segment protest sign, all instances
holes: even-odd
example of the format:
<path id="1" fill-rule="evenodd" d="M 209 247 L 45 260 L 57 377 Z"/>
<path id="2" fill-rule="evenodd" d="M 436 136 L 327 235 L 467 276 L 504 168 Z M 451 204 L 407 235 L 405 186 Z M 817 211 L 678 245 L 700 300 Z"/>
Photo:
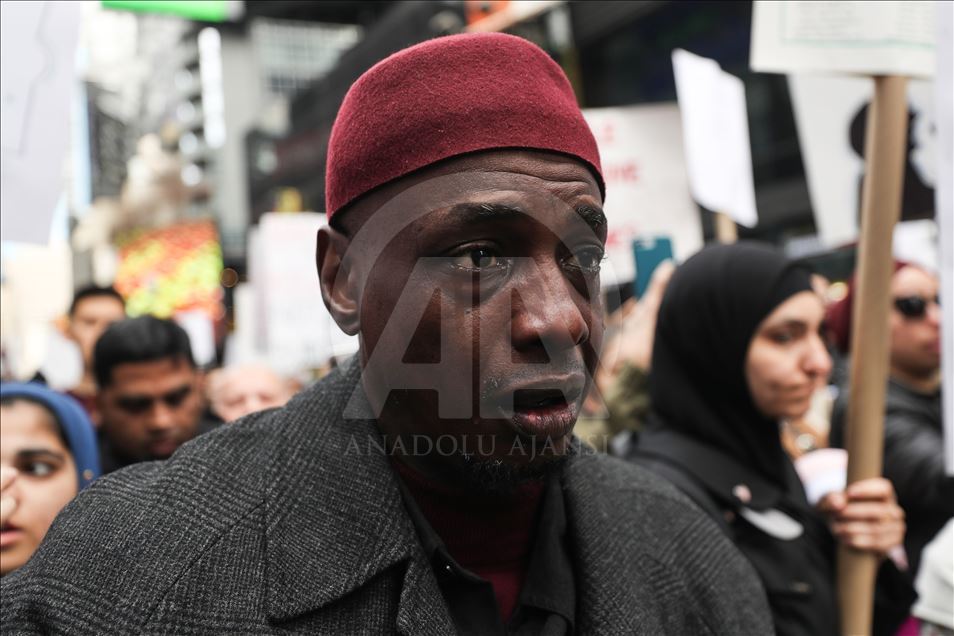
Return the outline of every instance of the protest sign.
<path id="1" fill-rule="evenodd" d="M 678 49 L 672 52 L 672 59 L 679 107 L 682 119 L 687 167 L 690 189 L 695 200 L 710 210 L 726 214 L 736 222 L 747 227 L 755 227 L 757 219 L 744 85 L 740 79 L 723 71 L 715 61 Z"/>
<path id="2" fill-rule="evenodd" d="M 682 129 L 678 108 L 674 103 L 584 110 L 584 115 L 597 140 L 607 187 L 607 200 L 603 203 L 609 229 L 607 244 L 608 264 L 601 279 L 604 286 L 634 281 L 635 270 L 632 253 L 632 240 L 641 236 L 665 236 L 671 240 L 675 259 L 683 260 L 701 248 L 703 243 L 699 210 L 690 196 L 682 142 Z"/>
<path id="3" fill-rule="evenodd" d="M 934 75 L 935 1 L 884 1 L 876 3 L 846 0 L 797 2 L 756 1 L 753 6 L 753 30 L 751 56 L 751 66 L 754 71 L 788 73 L 843 73 L 867 75 L 902 75 L 912 77 L 929 77 Z"/>
<path id="4" fill-rule="evenodd" d="M 66 2 L 2 2 L 0 21 L 2 49 L 0 79 L 0 116 L 2 120 L 0 144 L 0 233 L 4 240 L 45 244 L 49 242 L 54 211 L 63 189 L 63 165 L 70 136 L 70 110 L 76 45 L 79 33 L 80 3 Z"/>
<path id="5" fill-rule="evenodd" d="M 356 338 L 344 334 L 333 321 L 322 300 L 315 260 L 317 231 L 325 222 L 325 215 L 311 212 L 296 213 L 266 213 L 261 217 L 253 256 L 250 252 L 255 300 L 258 304 L 265 338 L 266 359 L 279 372 L 291 375 L 322 366 L 333 356 L 351 353 L 357 350 Z"/>
<path id="6" fill-rule="evenodd" d="M 861 205 L 861 185 L 864 174 L 864 143 L 867 113 L 873 94 L 873 87 L 870 78 L 842 76 L 821 76 L 796 74 L 789 76 L 788 81 L 816 226 L 823 245 L 834 247 L 857 240 Z M 934 82 L 926 80 L 913 80 L 909 82 L 907 95 L 909 107 L 907 145 L 905 161 L 901 220 L 934 219 L 937 174 Z"/>

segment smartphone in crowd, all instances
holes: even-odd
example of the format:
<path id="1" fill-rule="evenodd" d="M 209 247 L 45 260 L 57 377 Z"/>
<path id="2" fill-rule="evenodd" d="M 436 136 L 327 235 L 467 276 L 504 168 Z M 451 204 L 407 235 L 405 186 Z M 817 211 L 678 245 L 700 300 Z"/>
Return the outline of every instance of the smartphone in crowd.
<path id="1" fill-rule="evenodd" d="M 664 261 L 673 259 L 672 243 L 669 237 L 663 236 L 636 238 L 632 243 L 635 263 L 636 274 L 634 282 L 634 288 L 636 299 L 641 298 L 647 289 L 654 270 Z"/>

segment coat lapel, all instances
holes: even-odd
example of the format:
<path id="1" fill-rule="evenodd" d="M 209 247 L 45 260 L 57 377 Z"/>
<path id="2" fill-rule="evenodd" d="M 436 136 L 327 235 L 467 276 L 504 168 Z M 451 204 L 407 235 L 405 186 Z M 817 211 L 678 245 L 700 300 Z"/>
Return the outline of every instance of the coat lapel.
<path id="1" fill-rule="evenodd" d="M 629 546 L 629 541 L 622 541 L 625 534 L 619 524 L 620 510 L 607 510 L 606 492 L 601 490 L 601 473 L 597 459 L 583 446 L 580 454 L 570 456 L 563 479 L 568 525 L 573 553 L 577 593 L 577 629 L 582 633 L 635 633 L 634 624 L 629 615 L 633 608 L 627 600 L 630 584 L 625 574 L 623 565 L 617 557 L 621 548 Z M 626 546 L 619 546 L 621 540 Z"/>
<path id="2" fill-rule="evenodd" d="M 395 628 L 406 634 L 453 632 L 437 583 L 421 549 L 415 529 L 404 508 L 395 477 L 384 452 L 382 439 L 371 419 L 344 419 L 341 414 L 353 395 L 361 400 L 359 364 L 354 360 L 317 386 L 299 396 L 276 416 L 289 420 L 276 427 L 274 474 L 266 501 L 265 551 L 266 555 L 267 613 L 273 620 L 282 621 L 319 609 L 362 587 L 371 579 L 393 568 L 396 582 L 403 580 Z"/>

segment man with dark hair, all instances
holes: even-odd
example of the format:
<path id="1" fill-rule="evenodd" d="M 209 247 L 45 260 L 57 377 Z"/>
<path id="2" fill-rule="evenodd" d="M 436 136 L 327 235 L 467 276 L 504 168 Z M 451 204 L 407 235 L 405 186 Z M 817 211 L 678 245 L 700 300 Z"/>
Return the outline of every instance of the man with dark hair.
<path id="1" fill-rule="evenodd" d="M 340 328 L 361 338 L 359 354 L 279 409 L 252 414 L 179 450 L 169 462 L 137 466 L 106 480 L 63 515 L 30 565 L 3 582 L 3 625 L 13 631 L 178 633 L 467 634 L 772 634 L 764 592 L 750 566 L 709 519 L 673 488 L 640 469 L 586 449 L 571 435 L 600 350 L 603 327 L 599 272 L 607 233 L 599 155 L 564 73 L 546 53 L 523 39 L 499 33 L 442 37 L 397 53 L 369 70 L 349 89 L 330 135 L 325 208 L 332 224 L 317 235 L 320 292 Z"/>
<path id="2" fill-rule="evenodd" d="M 93 348 L 98 338 L 109 325 L 125 318 L 125 303 L 121 295 L 112 287 L 88 286 L 76 291 L 69 309 L 68 322 L 65 335 L 78 346 L 82 357 L 83 374 L 78 384 L 66 391 L 78 400 L 92 416 L 95 412 L 96 383 L 94 378 L 92 359 Z"/>
<path id="3" fill-rule="evenodd" d="M 146 316 L 116 322 L 106 330 L 96 343 L 94 353 L 95 378 L 99 389 L 96 402 L 100 423 L 101 452 L 104 472 L 109 472 L 135 462 L 167 458 L 182 444 L 200 433 L 202 406 L 199 373 L 194 362 L 188 334 L 173 321 Z"/>

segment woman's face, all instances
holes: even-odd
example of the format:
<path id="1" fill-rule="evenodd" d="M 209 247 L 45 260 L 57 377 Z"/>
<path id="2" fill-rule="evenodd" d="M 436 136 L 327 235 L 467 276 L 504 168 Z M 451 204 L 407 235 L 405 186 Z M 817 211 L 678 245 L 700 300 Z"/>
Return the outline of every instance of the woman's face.
<path id="1" fill-rule="evenodd" d="M 20 401 L 8 406 L 0 407 L 0 465 L 17 469 L 17 477 L 4 493 L 15 498 L 17 505 L 12 515 L 0 530 L 0 575 L 5 575 L 23 565 L 37 549 L 56 515 L 78 493 L 78 477 L 72 455 L 64 444 L 49 413 L 41 407 L 30 402 Z"/>
<path id="2" fill-rule="evenodd" d="M 747 384 L 756 406 L 765 416 L 777 419 L 793 419 L 801 417 L 808 411 L 814 391 L 826 382 L 831 369 L 831 360 L 820 333 L 824 312 L 822 301 L 814 292 L 806 291 L 794 295 L 778 306 L 759 325 L 749 345 L 745 367 Z"/>

